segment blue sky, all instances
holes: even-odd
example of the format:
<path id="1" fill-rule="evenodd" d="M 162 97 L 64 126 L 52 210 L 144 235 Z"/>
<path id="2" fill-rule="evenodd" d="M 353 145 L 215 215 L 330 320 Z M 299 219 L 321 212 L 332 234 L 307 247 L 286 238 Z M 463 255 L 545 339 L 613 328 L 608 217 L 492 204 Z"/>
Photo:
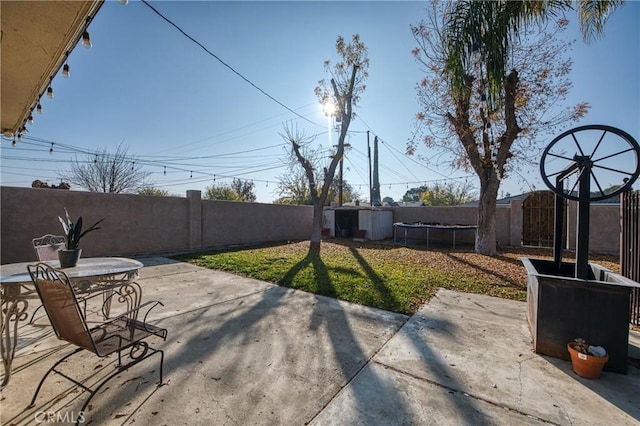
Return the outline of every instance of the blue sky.
<path id="1" fill-rule="evenodd" d="M 323 61 L 336 58 L 334 45 L 337 34 L 348 38 L 357 33 L 369 49 L 370 73 L 349 141 L 352 147 L 345 157 L 345 178 L 366 200 L 368 196 L 367 130 L 381 138 L 380 151 L 381 194 L 399 200 L 408 188 L 448 178 L 464 179 L 465 172 L 423 165 L 417 158 L 403 156 L 418 107 L 414 86 L 422 77 L 410 51 L 416 46 L 409 28 L 425 15 L 426 2 L 152 2 L 154 7 L 254 84 L 309 121 L 302 120 L 254 88 L 184 36 L 139 1 L 131 1 L 126 5 L 108 0 L 89 27 L 94 48 L 87 50 L 79 46 L 70 54 L 71 78 L 54 77 L 55 99 L 42 99 L 43 115 L 34 114 L 35 123 L 29 127 L 29 139 L 14 147 L 4 138 L 0 148 L 3 186 L 29 186 L 36 178 L 56 185 L 58 172 L 67 169 L 72 157 L 87 158 L 78 152 L 114 151 L 121 142 L 147 171 L 154 186 L 182 196 L 189 189 L 203 190 L 213 183 L 230 182 L 232 177 L 253 180 L 259 202 L 271 202 L 280 175 L 286 172 L 284 143 L 279 134 L 285 121 L 293 121 L 309 135 L 318 134 L 317 143 L 327 147 L 336 141 L 327 132 L 327 122 L 313 93 L 319 79 L 324 78 Z M 567 15 L 571 22 L 567 37 L 578 39 L 571 55 L 574 61 L 573 86 L 567 105 L 587 100 L 592 108 L 581 124 L 605 124 L 619 127 L 640 140 L 640 3 L 630 1 L 611 15 L 602 38 L 586 46 L 579 37 L 574 13 Z M 501 192 L 515 194 L 534 188 L 545 189 L 536 167 L 526 174 L 527 183 L 513 176 L 502 183 Z M 468 175 L 469 182 L 477 184 L 473 175 Z"/>

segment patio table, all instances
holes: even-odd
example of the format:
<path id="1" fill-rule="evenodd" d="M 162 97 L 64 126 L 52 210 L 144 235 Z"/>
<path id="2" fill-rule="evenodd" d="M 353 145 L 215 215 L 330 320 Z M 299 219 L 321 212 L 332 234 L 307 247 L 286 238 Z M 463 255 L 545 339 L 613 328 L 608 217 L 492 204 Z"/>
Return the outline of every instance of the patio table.
<path id="1" fill-rule="evenodd" d="M 27 311 L 29 304 L 29 300 L 40 299 L 26 267 L 38 263 L 38 261 L 0 265 L 0 294 L 2 315 L 0 315 L 0 352 L 4 368 L 4 375 L 0 388 L 4 388 L 8 384 L 11 374 L 11 367 L 18 339 L 18 322 L 26 320 L 28 316 Z M 78 292 L 83 294 L 101 292 L 110 292 L 117 286 L 133 284 L 127 288 L 126 301 L 134 306 L 138 305 L 141 298 L 141 289 L 133 280 L 138 276 L 138 272 L 144 265 L 140 262 L 133 259 L 117 257 L 96 257 L 92 258 L 81 258 L 75 267 L 62 269 L 67 275 Z M 107 316 L 110 308 L 110 298 L 105 298 L 105 312 Z M 58 261 L 47 261 L 45 262 L 56 269 L 60 266 Z"/>

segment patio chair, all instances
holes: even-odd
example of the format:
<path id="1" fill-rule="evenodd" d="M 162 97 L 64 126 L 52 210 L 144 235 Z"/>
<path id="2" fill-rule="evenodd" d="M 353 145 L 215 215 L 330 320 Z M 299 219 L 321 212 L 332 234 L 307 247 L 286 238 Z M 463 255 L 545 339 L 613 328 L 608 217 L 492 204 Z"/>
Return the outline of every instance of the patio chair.
<path id="1" fill-rule="evenodd" d="M 65 247 L 66 241 L 66 237 L 49 234 L 33 239 L 32 244 L 38 261 L 42 262 L 43 261 L 58 260 L 58 256 L 57 252 Z M 38 311 L 43 307 L 40 304 L 34 311 L 30 319 L 29 324 L 32 324 Z"/>
<path id="2" fill-rule="evenodd" d="M 32 243 L 38 260 L 41 261 L 58 260 L 58 256 L 57 252 L 65 247 L 66 239 L 64 236 L 58 236 L 50 234 L 47 234 L 41 237 L 32 239 Z"/>
<path id="3" fill-rule="evenodd" d="M 154 335 L 166 340 L 168 330 L 146 323 L 146 317 L 151 309 L 163 303 L 156 301 L 147 301 L 115 317 L 89 328 L 77 298 L 76 291 L 65 273 L 44 263 L 28 265 L 28 270 L 53 328 L 58 338 L 68 342 L 77 347 L 73 352 L 64 356 L 51 367 L 40 381 L 28 408 L 34 407 L 40 389 L 51 372 L 57 373 L 90 393 L 89 397 L 84 403 L 77 418 L 76 425 L 85 418 L 84 411 L 93 397 L 109 380 L 130 367 L 155 354 L 160 354 L 159 386 L 163 385 L 163 366 L 164 354 L 162 350 L 152 348 L 144 339 Z M 57 369 L 59 365 L 84 349 L 100 357 L 106 357 L 114 353 L 118 354 L 118 363 L 114 372 L 110 374 L 92 389 Z M 119 290 L 115 289 L 112 296 L 120 297 Z M 144 312 L 143 320 L 138 320 L 138 314 Z"/>

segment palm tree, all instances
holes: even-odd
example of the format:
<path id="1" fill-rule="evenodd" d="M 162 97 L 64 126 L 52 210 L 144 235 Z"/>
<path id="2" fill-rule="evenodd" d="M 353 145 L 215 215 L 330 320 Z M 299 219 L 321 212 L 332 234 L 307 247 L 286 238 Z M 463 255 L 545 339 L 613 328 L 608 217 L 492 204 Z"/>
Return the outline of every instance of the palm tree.
<path id="1" fill-rule="evenodd" d="M 447 35 L 449 39 L 449 54 L 447 64 L 447 73 L 452 82 L 453 90 L 460 91 L 465 90 L 466 86 L 465 80 L 475 55 L 481 54 L 486 69 L 488 84 L 488 103 L 493 106 L 496 97 L 500 97 L 508 71 L 506 67 L 513 38 L 518 36 L 523 27 L 551 19 L 573 8 L 571 0 L 533 0 L 513 1 L 501 0 L 491 1 L 461 0 L 452 8 L 447 28 Z M 578 19 L 584 41 L 589 42 L 602 35 L 604 25 L 611 12 L 625 2 L 622 0 L 577 0 Z"/>
<path id="2" fill-rule="evenodd" d="M 478 217 L 478 232 L 476 236 L 476 252 L 489 255 L 495 254 L 495 203 L 506 160 L 511 146 L 522 130 L 517 123 L 515 101 L 519 80 L 518 71 L 506 68 L 511 56 L 511 47 L 528 26 L 554 18 L 572 8 L 572 0 L 533 0 L 513 1 L 499 0 L 491 1 L 461 0 L 448 7 L 448 18 L 444 33 L 446 56 L 444 74 L 449 83 L 452 97 L 455 101 L 455 114 L 450 115 L 450 121 L 455 129 L 473 167 L 480 179 L 480 199 Z M 474 69 L 481 71 L 482 98 L 485 112 L 503 109 L 505 113 L 505 133 L 497 139 L 498 147 L 496 158 L 487 163 L 479 156 L 475 138 L 468 127 L 469 107 L 474 79 Z M 622 4 L 621 0 L 602 1 L 592 0 L 578 0 L 578 13 L 581 30 L 585 41 L 590 41 L 602 33 L 604 24 L 610 12 Z M 483 131 L 482 144 L 489 146 L 486 131 Z"/>

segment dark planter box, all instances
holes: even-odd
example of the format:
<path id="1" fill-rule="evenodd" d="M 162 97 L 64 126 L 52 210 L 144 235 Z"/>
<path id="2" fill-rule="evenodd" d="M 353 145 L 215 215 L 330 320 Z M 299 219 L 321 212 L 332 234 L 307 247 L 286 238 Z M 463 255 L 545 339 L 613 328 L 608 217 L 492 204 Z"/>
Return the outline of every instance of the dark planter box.
<path id="1" fill-rule="evenodd" d="M 590 280 L 584 280 L 573 278 L 575 263 L 563 262 L 559 273 L 555 273 L 554 262 L 550 260 L 521 258 L 527 272 L 527 292 L 528 320 L 533 339 L 534 350 L 539 353 L 570 361 L 567 344 L 577 338 L 582 338 L 589 343 L 604 347 L 609 355 L 609 360 L 603 369 L 621 373 L 627 373 L 631 289 L 640 287 L 639 284 L 595 264 L 590 264 Z"/>

